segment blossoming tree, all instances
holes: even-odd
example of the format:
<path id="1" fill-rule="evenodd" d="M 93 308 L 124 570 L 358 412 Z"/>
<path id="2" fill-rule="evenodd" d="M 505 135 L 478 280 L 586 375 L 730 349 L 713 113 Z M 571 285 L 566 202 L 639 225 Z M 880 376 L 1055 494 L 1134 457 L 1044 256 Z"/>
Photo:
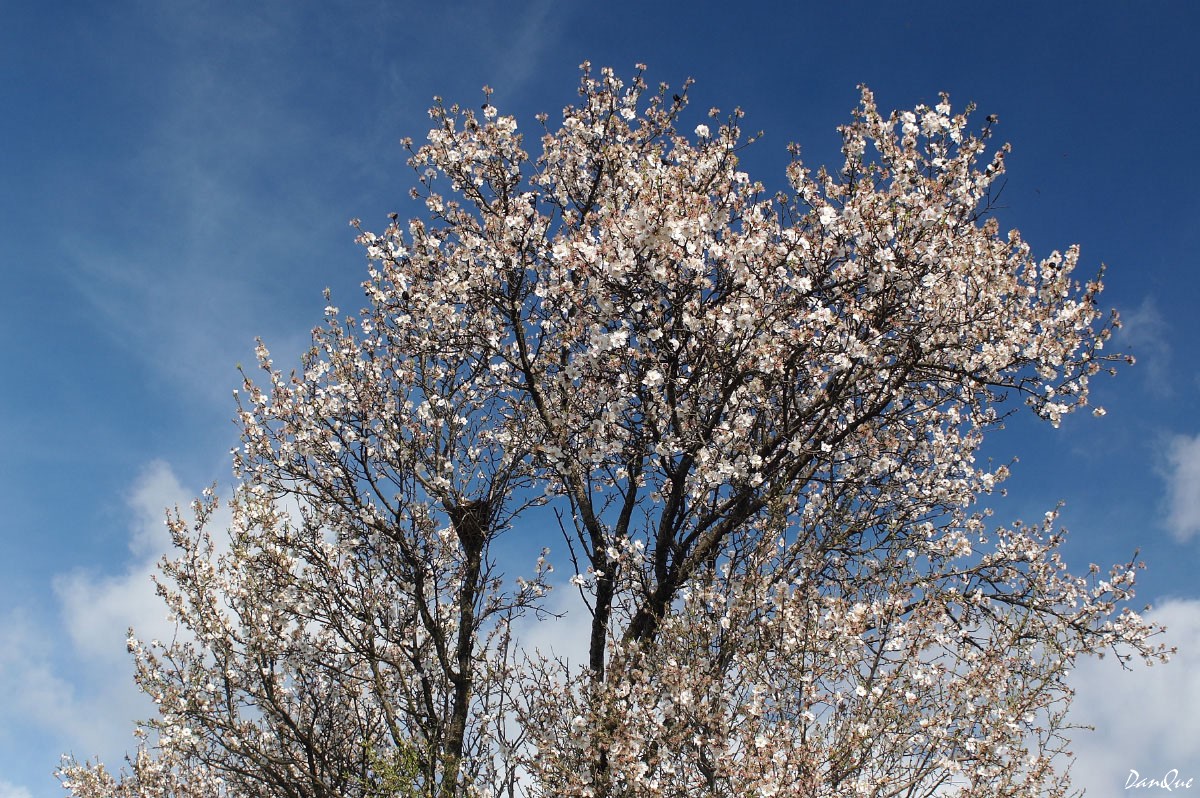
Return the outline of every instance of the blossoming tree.
<path id="1" fill-rule="evenodd" d="M 485 796 L 1062 795 L 1067 789 L 1065 673 L 1084 654 L 1165 659 L 1149 625 L 1129 609 L 1136 563 L 1073 577 L 1060 561 L 1056 517 L 992 528 L 982 497 L 998 489 L 1008 470 L 975 460 L 985 434 L 1022 403 L 1051 424 L 1088 403 L 1089 378 L 1113 365 L 1101 349 L 1114 323 L 1098 309 L 1099 280 L 1076 283 L 1077 248 L 1036 259 L 1016 231 L 1002 235 L 988 203 L 1007 150 L 986 154 L 991 121 L 975 134 L 947 102 L 884 117 L 868 92 L 845 128 L 841 170 L 810 172 L 794 152 L 784 193 L 771 194 L 739 169 L 739 112 L 679 131 L 688 96 L 584 67 L 579 100 L 553 129 L 544 115 L 540 155 L 532 159 L 514 121 L 486 102 L 481 113 L 437 103 L 427 144 L 409 148 L 426 217 L 359 235 L 370 262 L 366 309 L 351 317 L 330 306 L 299 371 L 278 371 L 260 345 L 261 382 L 245 379 L 231 529 L 214 537 L 211 494 L 168 520 L 179 556 L 164 563 L 159 590 L 181 628 L 176 641 L 145 643 L 130 634 L 139 685 L 160 707 L 127 771 L 116 777 L 98 763 L 67 762 L 60 775 L 75 796 Z M 521 645 L 514 620 L 544 621 L 551 559 L 541 538 L 532 543 L 526 578 L 506 579 L 495 564 L 497 540 L 534 541 L 547 516 L 562 532 L 573 588 L 584 597 L 591 640 L 585 664 L 550 658 Z"/>

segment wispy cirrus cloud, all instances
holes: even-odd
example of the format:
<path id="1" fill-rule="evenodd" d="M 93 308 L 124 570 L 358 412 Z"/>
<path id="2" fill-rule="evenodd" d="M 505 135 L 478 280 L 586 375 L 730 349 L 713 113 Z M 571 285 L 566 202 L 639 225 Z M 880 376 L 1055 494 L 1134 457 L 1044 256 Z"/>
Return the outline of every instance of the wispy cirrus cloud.
<path id="1" fill-rule="evenodd" d="M 1167 491 L 1167 500 L 1165 524 L 1177 541 L 1186 542 L 1200 533 L 1200 436 L 1176 435 L 1169 440 L 1165 452 L 1164 474 Z"/>
<path id="2" fill-rule="evenodd" d="M 1117 346 L 1135 357 L 1139 371 L 1143 374 L 1147 388 L 1154 395 L 1161 397 L 1170 397 L 1176 388 L 1171 367 L 1170 327 L 1160 310 L 1157 301 L 1148 295 L 1133 310 L 1124 310 L 1121 314 L 1121 327 L 1116 339 Z"/>
<path id="3" fill-rule="evenodd" d="M 474 2 L 465 9 L 338 11 L 277 2 L 216 16 L 202 4 L 184 4 L 167 12 L 146 3 L 144 23 L 153 39 L 171 42 L 150 76 L 144 70 L 125 76 L 154 98 L 153 109 L 137 106 L 121 124 L 128 132 L 124 147 L 97 153 L 86 171 L 67 163 L 52 178 L 61 194 L 92 210 L 84 219 L 63 229 L 55 240 L 63 255 L 55 264 L 99 328 L 146 366 L 172 392 L 227 407 L 229 389 L 237 382 L 233 364 L 252 358 L 254 336 L 264 336 L 281 365 L 294 363 L 323 307 L 320 290 L 330 284 L 343 308 L 356 307 L 365 267 L 346 222 L 353 217 L 382 219 L 389 210 L 404 211 L 410 177 L 398 139 L 407 134 L 420 141 L 429 125 L 425 111 L 434 93 L 469 102 L 485 77 L 504 88 L 506 103 L 533 78 L 563 16 L 549 0 L 539 0 L 519 9 Z M 405 59 L 382 59 L 375 53 L 394 53 L 396 44 L 383 31 L 396 28 L 439 30 L 476 56 L 476 70 L 445 69 L 443 48 L 435 39 L 411 41 Z M 363 45 L 360 53 L 327 51 L 309 16 L 328 17 Z M 362 72 L 363 80 L 347 84 L 328 75 Z M 395 19 L 382 26 L 376 12 Z"/>

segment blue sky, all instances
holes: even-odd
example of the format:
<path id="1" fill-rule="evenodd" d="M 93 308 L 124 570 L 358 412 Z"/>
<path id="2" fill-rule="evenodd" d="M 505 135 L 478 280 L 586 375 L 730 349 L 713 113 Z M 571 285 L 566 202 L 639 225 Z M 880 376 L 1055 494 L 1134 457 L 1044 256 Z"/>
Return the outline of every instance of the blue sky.
<path id="1" fill-rule="evenodd" d="M 1106 663 L 1087 663 L 1076 672 L 1078 718 L 1100 728 L 1077 739 L 1076 781 L 1097 796 L 1122 790 L 1129 770 L 1200 777 L 1200 590 L 1194 577 L 1200 543 L 1200 366 L 1191 350 L 1200 340 L 1200 197 L 1194 189 L 1200 169 L 1200 74 L 1193 62 L 1200 7 L 1187 2 L 913 3 L 533 2 L 42 2 L 0 2 L 0 319 L 4 344 L 0 409 L 0 798 L 41 798 L 59 793 L 50 775 L 62 751 L 117 761 L 130 742 L 131 719 L 148 711 L 131 689 L 124 629 L 166 630 L 147 578 L 165 543 L 162 507 L 187 501 L 212 481 L 228 485 L 236 363 L 253 363 L 253 337 L 265 338 L 280 365 L 293 361 L 321 316 L 326 285 L 344 309 L 358 306 L 365 261 L 346 222 L 360 216 L 368 229 L 382 228 L 389 212 L 411 213 L 401 136 L 424 137 L 431 97 L 480 103 L 483 84 L 495 87 L 494 103 L 532 129 L 535 112 L 555 114 L 573 98 L 581 60 L 628 72 L 647 62 L 651 82 L 695 79 L 693 107 L 744 108 L 747 128 L 766 132 L 744 159 L 753 178 L 779 186 L 789 140 L 801 143 L 807 163 L 836 163 L 838 136 L 865 82 L 883 107 L 910 107 L 948 90 L 956 107 L 971 102 L 1000 118 L 998 137 L 1014 145 L 998 215 L 1043 253 L 1079 241 L 1086 273 L 1108 263 L 1106 298 L 1128 321 L 1115 346 L 1135 353 L 1140 363 L 1094 389 L 1107 418 L 1071 418 L 1057 431 L 1019 419 L 987 446 L 996 458 L 1021 457 L 999 518 L 1037 518 L 1062 498 L 1072 565 L 1111 564 L 1139 548 L 1148 564 L 1138 598 L 1154 603 L 1181 655 L 1167 668 L 1123 674 Z"/>

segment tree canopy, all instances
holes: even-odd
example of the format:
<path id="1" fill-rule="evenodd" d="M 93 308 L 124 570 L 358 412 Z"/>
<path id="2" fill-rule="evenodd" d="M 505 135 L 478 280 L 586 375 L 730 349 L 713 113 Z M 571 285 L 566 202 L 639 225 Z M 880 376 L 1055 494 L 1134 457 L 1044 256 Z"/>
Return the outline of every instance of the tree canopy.
<path id="1" fill-rule="evenodd" d="M 261 374 L 240 391 L 231 528 L 213 532 L 214 495 L 168 518 L 178 556 L 163 563 L 159 591 L 181 629 L 175 641 L 129 640 L 140 686 L 160 708 L 144 725 L 144 745 L 119 777 L 97 763 L 68 762 L 60 774 L 74 796 L 608 796 L 1063 795 L 1069 788 L 1064 734 L 1071 691 L 1063 679 L 1078 656 L 1165 659 L 1151 627 L 1129 608 L 1137 562 L 1073 576 L 1061 560 L 1056 510 L 1034 523 L 993 524 L 986 502 L 1009 470 L 976 458 L 985 435 L 1023 405 L 1052 425 L 1089 403 L 1089 379 L 1119 361 L 1102 350 L 1117 319 L 1099 308 L 1100 278 L 1077 282 L 1078 248 L 1036 257 L 1016 231 L 1002 232 L 990 206 L 1008 148 L 988 152 L 992 118 L 976 131 L 948 102 L 882 115 L 868 90 L 843 134 L 841 168 L 811 172 L 794 149 L 783 192 L 771 193 L 740 169 L 741 113 L 714 110 L 686 131 L 688 93 L 584 66 L 578 102 L 542 125 L 536 156 L 515 122 L 487 99 L 480 112 L 437 101 L 427 142 L 409 147 L 424 217 L 358 235 L 369 262 L 365 309 L 351 316 L 330 305 L 298 370 L 278 370 L 260 343 Z M 572 663 L 522 646 L 517 620 L 545 622 L 550 588 L 581 592 L 591 636 L 586 662 Z M 504 535 L 530 547 L 523 577 L 501 574 L 494 545 Z M 538 537 L 533 521 L 562 530 L 556 541 Z M 552 564 L 574 575 L 555 587 Z"/>

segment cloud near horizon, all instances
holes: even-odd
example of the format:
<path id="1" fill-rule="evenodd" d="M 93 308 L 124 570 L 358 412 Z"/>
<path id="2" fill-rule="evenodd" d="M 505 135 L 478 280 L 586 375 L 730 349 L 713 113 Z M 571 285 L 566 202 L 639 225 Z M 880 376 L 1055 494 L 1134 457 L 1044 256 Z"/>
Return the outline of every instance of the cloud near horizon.
<path id="1" fill-rule="evenodd" d="M 61 575 L 55 584 L 63 629 L 46 628 L 16 610 L 0 617 L 0 686 L 18 702 L 0 710 L 0 721 L 36 714 L 38 726 L 61 747 L 82 758 L 98 756 L 113 766 L 133 744 L 131 720 L 153 710 L 132 683 L 132 667 L 123 645 L 126 627 L 134 625 L 142 638 L 171 631 L 149 579 L 158 560 L 170 548 L 163 521 L 164 508 L 184 504 L 192 498 L 166 462 L 154 461 L 144 468 L 126 498 L 130 512 L 128 565 L 116 576 L 77 571 Z M 1180 711 L 1200 704 L 1200 601 L 1170 600 L 1148 614 L 1151 619 L 1168 627 L 1165 640 L 1180 649 L 1175 661 L 1148 674 L 1139 664 L 1126 672 L 1112 659 L 1083 659 L 1069 680 L 1077 692 L 1072 719 L 1097 728 L 1072 735 L 1077 761 L 1073 769 L 1075 782 L 1092 794 L 1106 795 L 1122 788 L 1131 769 L 1145 778 L 1159 778 L 1175 767 L 1181 778 L 1200 777 L 1200 746 L 1200 716 Z M 528 618 L 518 631 L 524 648 L 581 662 L 586 655 L 586 625 L 575 621 L 587 611 L 571 585 L 563 584 L 552 595 L 551 608 L 569 615 L 556 623 L 537 623 Z M 33 798 L 35 792 L 0 772 L 0 798 Z M 63 675 L 81 673 L 63 666 L 64 648 L 70 660 L 89 663 L 87 678 L 71 681 Z M 1200 462 L 1200 436 L 1179 447 L 1187 462 Z M 46 770 L 56 765 L 59 751 L 47 752 Z"/>
<path id="2" fill-rule="evenodd" d="M 1200 600 L 1170 600 L 1146 614 L 1149 619 L 1167 628 L 1163 641 L 1179 649 L 1172 662 L 1149 671 L 1136 661 L 1126 670 L 1110 656 L 1102 660 L 1091 658 L 1080 661 L 1068 681 L 1077 690 L 1071 713 L 1074 722 L 1095 726 L 1095 731 L 1077 730 L 1071 737 L 1077 758 L 1072 771 L 1074 785 L 1086 788 L 1088 795 L 1103 796 L 1122 794 L 1133 770 L 1141 777 L 1161 780 L 1174 768 L 1183 782 L 1194 777 L 1200 785 L 1200 713 L 1193 711 L 1200 706 Z"/>
<path id="3" fill-rule="evenodd" d="M 0 780 L 0 798 L 32 798 L 32 794 L 26 788 L 14 785 L 6 781 Z"/>
<path id="4" fill-rule="evenodd" d="M 35 607 L 15 607 L 0 616 L 0 712 L 0 746 L 15 746 L 23 741 L 9 738 L 4 729 L 22 729 L 24 735 L 46 740 L 46 749 L 36 756 L 30 770 L 44 772 L 48 780 L 63 753 L 82 759 L 99 758 L 114 769 L 134 747 L 134 721 L 152 715 L 154 707 L 134 686 L 133 665 L 124 644 L 130 625 L 144 638 L 169 636 L 174 629 L 150 579 L 161 557 L 171 549 L 165 522 L 166 507 L 186 506 L 193 494 L 184 489 L 168 463 L 153 460 L 140 472 L 125 499 L 130 515 L 128 530 L 129 556 L 123 569 L 115 574 L 80 568 L 57 575 L 53 583 L 58 612 L 47 617 Z M 14 783 L 17 774 L 0 773 L 0 798 L 31 798 L 42 795 L 42 785 Z"/>

